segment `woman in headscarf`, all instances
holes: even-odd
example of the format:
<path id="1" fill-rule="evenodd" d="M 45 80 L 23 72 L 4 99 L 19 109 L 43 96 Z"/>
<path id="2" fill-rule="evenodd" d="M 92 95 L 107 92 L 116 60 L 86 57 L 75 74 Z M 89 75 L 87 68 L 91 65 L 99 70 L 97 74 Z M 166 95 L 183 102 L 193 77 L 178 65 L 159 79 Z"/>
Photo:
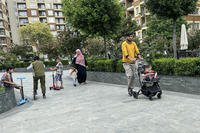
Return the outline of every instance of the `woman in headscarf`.
<path id="1" fill-rule="evenodd" d="M 78 49 L 77 48 L 76 53 L 75 55 L 72 63 L 76 65 L 75 66 L 78 72 L 77 73 L 77 79 L 79 84 L 84 83 L 86 83 L 86 79 L 87 75 L 86 70 L 87 63 L 85 59 L 83 54 L 82 53 L 80 49 Z"/>

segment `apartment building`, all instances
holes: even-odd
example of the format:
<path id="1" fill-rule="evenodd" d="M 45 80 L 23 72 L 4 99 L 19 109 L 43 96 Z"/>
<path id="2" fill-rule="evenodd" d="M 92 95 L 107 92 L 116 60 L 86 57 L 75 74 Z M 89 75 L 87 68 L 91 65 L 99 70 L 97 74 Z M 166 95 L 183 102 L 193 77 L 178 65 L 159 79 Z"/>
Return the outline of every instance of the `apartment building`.
<path id="1" fill-rule="evenodd" d="M 34 22 L 39 21 L 43 23 L 48 23 L 51 31 L 54 36 L 55 36 L 59 33 L 57 32 L 64 30 L 65 26 L 64 17 L 61 7 L 62 8 L 61 0 L 16 0 L 16 6 L 17 8 L 16 13 L 18 17 L 18 22 L 19 27 L 25 25 L 29 23 L 33 23 Z"/>
<path id="2" fill-rule="evenodd" d="M 11 35 L 12 37 L 10 26 L 8 13 L 7 2 L 6 0 L 0 0 L 0 47 L 1 51 L 3 49 L 5 51 L 7 51 L 8 48 L 12 47 L 12 40 Z"/>
<path id="3" fill-rule="evenodd" d="M 197 2 L 197 7 L 194 13 L 192 14 L 190 14 L 187 16 L 185 18 L 189 25 L 189 31 L 198 30 L 200 30 L 200 0 Z"/>
<path id="4" fill-rule="evenodd" d="M 142 41 L 143 36 L 144 37 L 146 29 L 147 29 L 147 23 L 149 19 L 150 15 L 150 14 L 147 10 L 145 6 L 145 2 L 148 0 L 120 0 L 120 3 L 124 5 L 126 9 L 126 17 L 131 16 L 132 20 L 135 20 L 140 28 L 140 30 L 136 31 L 136 36 Z M 195 12 L 192 14 L 187 15 L 189 16 L 185 16 L 185 18 L 188 23 L 190 28 L 189 30 L 198 29 L 200 29 L 200 0 L 199 0 L 197 4 L 197 8 Z"/>
<path id="5" fill-rule="evenodd" d="M 138 31 L 136 31 L 136 36 L 141 40 L 142 40 L 144 33 L 145 35 L 145 30 L 147 29 L 147 25 L 146 25 L 150 14 L 148 13 L 146 8 L 145 7 L 145 1 L 147 0 L 120 0 L 120 3 L 124 5 L 126 9 L 126 17 L 130 17 L 129 16 L 133 19 L 131 20 L 135 20 L 138 26 L 140 27 Z"/>

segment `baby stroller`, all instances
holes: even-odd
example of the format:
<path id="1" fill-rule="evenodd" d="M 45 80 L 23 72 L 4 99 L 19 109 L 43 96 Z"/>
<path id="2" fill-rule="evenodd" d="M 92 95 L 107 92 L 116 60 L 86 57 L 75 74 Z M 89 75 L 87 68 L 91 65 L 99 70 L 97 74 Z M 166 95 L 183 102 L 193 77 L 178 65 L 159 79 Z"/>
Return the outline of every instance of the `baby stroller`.
<path id="1" fill-rule="evenodd" d="M 148 66 L 144 64 L 144 61 L 140 60 L 138 60 L 138 65 L 137 69 L 139 81 L 141 88 L 139 91 L 135 92 L 133 92 L 133 97 L 137 99 L 140 94 L 142 94 L 148 97 L 150 101 L 151 99 L 152 101 L 152 99 L 156 94 L 157 96 L 157 98 L 160 99 L 162 94 L 162 91 L 159 85 L 159 79 L 157 75 L 157 73 L 152 70 L 147 72 L 145 70 Z"/>

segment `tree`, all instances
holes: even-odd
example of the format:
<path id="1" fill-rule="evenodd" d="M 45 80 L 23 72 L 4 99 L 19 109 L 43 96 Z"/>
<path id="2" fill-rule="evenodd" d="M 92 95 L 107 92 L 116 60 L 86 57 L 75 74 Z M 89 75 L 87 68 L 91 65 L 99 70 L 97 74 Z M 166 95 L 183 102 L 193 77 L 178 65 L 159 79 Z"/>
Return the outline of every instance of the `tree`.
<path id="1" fill-rule="evenodd" d="M 117 44 L 118 43 L 122 40 L 121 39 L 126 33 L 135 34 L 135 31 L 139 29 L 139 28 L 136 23 L 136 21 L 132 20 L 130 16 L 126 18 L 124 17 L 123 17 L 118 31 L 113 35 L 113 38 Z"/>
<path id="2" fill-rule="evenodd" d="M 160 53 L 161 56 L 162 55 L 166 52 L 169 54 L 173 53 L 173 49 L 171 46 L 172 38 L 171 34 L 173 31 L 173 26 L 172 23 L 174 22 L 170 19 L 163 18 L 157 17 L 154 15 L 155 16 L 150 16 L 149 21 L 148 19 L 147 26 L 146 35 L 144 36 L 144 40 L 143 44 L 140 45 L 142 50 L 142 52 L 140 52 L 144 54 L 145 57 L 148 53 L 149 54 L 153 56 L 155 55 L 153 54 Z M 180 37 L 181 27 L 182 24 L 186 24 L 186 22 L 183 18 L 179 18 L 177 21 L 177 30 L 176 34 Z"/>
<path id="3" fill-rule="evenodd" d="M 200 30 L 196 30 L 194 31 L 193 31 L 189 34 L 188 39 L 189 45 L 188 46 L 190 50 L 200 49 Z"/>
<path id="4" fill-rule="evenodd" d="M 85 36 L 81 35 L 79 31 L 72 29 L 71 30 L 68 26 L 66 31 L 64 31 L 60 32 L 57 38 L 58 42 L 61 45 L 60 50 L 61 53 L 69 55 L 72 60 L 73 55 L 75 52 L 75 50 L 79 48 L 80 50 L 82 47 L 84 46 L 82 46 L 85 39 Z"/>
<path id="5" fill-rule="evenodd" d="M 71 0 L 63 0 L 63 9 L 64 13 L 67 18 L 67 19 L 72 25 L 74 27 L 81 30 L 81 32 L 87 34 L 87 35 L 98 36 L 102 36 L 104 39 L 104 44 L 106 44 L 106 43 L 106 39 L 110 37 L 114 34 L 115 34 L 118 29 L 120 25 L 122 13 L 122 8 L 119 3 L 118 0 Z M 107 51 L 106 49 L 106 45 L 105 46 L 105 51 Z"/>
<path id="6" fill-rule="evenodd" d="M 193 13 L 196 8 L 196 4 L 198 0 L 148 0 L 146 4 L 147 5 L 147 9 L 153 14 L 156 14 L 158 16 L 168 18 L 173 20 L 173 47 L 174 57 L 177 58 L 176 38 L 176 22 L 179 17 L 187 15 L 190 13 Z"/>
<path id="7" fill-rule="evenodd" d="M 21 60 L 23 60 L 27 61 L 32 60 L 32 59 L 31 55 L 33 54 L 29 54 L 32 52 L 32 47 L 27 45 L 18 45 L 14 46 L 11 50 L 10 53 L 17 55 L 16 56 L 21 58 Z"/>
<path id="8" fill-rule="evenodd" d="M 35 22 L 36 23 L 31 23 L 25 26 L 19 28 L 19 29 L 21 36 L 21 40 L 25 43 L 27 43 L 27 45 L 36 46 L 37 49 L 39 53 L 42 52 L 46 53 L 48 50 L 52 49 L 53 45 L 53 35 L 51 34 L 49 26 L 45 23 Z"/>

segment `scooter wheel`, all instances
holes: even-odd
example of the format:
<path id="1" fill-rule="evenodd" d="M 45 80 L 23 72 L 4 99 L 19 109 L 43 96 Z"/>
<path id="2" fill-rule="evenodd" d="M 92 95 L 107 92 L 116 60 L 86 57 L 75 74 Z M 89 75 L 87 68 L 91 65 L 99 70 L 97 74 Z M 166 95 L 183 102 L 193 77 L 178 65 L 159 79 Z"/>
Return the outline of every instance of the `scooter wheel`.
<path id="1" fill-rule="evenodd" d="M 158 100 L 159 99 L 161 99 L 161 95 L 163 94 L 159 93 L 157 95 Z"/>

